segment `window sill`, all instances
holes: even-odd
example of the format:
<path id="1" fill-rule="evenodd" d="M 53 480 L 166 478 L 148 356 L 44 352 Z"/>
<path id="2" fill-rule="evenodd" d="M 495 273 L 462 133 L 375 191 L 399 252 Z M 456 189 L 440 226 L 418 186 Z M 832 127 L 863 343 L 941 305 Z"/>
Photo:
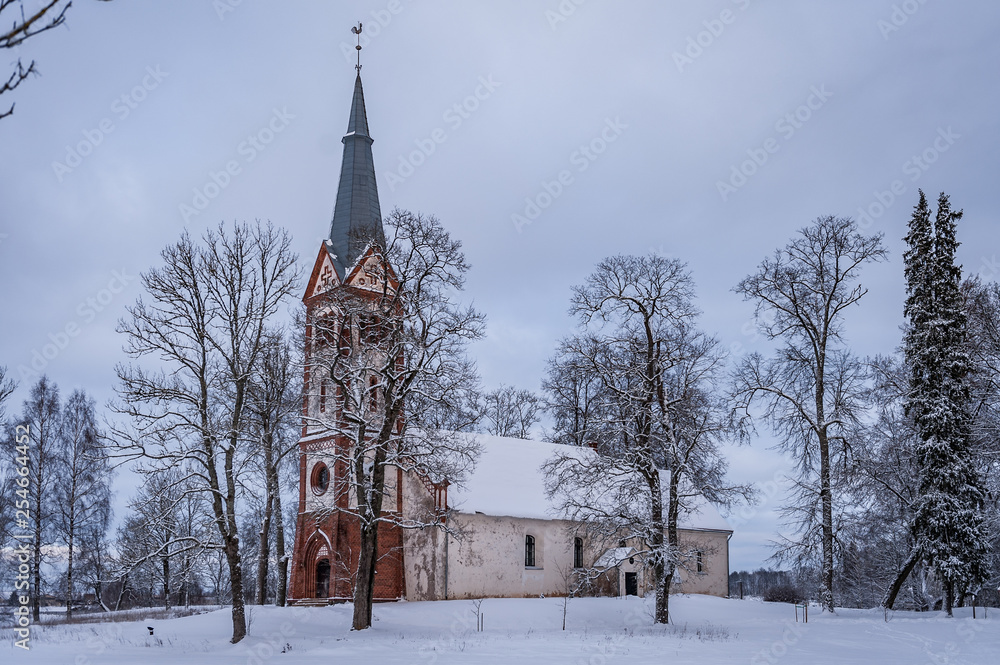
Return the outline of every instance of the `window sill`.
<path id="1" fill-rule="evenodd" d="M 525 570 L 544 570 L 544 568 L 540 566 L 525 566 Z"/>

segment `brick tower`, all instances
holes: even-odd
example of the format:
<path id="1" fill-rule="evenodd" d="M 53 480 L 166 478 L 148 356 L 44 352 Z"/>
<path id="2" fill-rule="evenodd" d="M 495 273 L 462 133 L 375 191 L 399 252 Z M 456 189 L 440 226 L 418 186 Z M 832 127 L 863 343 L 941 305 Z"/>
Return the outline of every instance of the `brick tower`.
<path id="1" fill-rule="evenodd" d="M 351 338 L 350 324 L 332 303 L 333 297 L 346 291 L 363 296 L 366 271 L 362 269 L 380 252 L 384 238 L 369 131 L 359 68 L 355 84 L 347 132 L 342 140 L 344 152 L 334 214 L 328 239 L 323 240 L 303 298 L 307 311 L 305 337 L 305 366 L 301 438 L 299 442 L 300 488 L 289 597 L 296 604 L 322 604 L 352 600 L 358 562 L 360 539 L 357 511 L 352 509 L 345 457 L 351 441 L 338 434 L 330 424 L 340 417 L 341 394 L 322 376 L 321 363 L 312 361 L 339 343 L 330 336 Z M 404 597 L 401 529 L 390 524 L 379 525 L 378 564 L 374 600 L 394 600 Z M 394 497 L 382 511 L 402 511 L 402 477 L 396 478 Z"/>

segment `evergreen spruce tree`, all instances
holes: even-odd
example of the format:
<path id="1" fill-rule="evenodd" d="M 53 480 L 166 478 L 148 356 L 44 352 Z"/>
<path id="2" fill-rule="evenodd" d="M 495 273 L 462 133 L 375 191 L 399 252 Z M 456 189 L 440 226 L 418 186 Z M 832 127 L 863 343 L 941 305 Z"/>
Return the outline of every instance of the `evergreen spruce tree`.
<path id="1" fill-rule="evenodd" d="M 944 608 L 951 617 L 956 592 L 963 594 L 985 580 L 988 547 L 982 509 L 986 492 L 975 468 L 970 443 L 971 424 L 969 375 L 972 367 L 966 344 L 967 322 L 960 290 L 961 268 L 955 264 L 956 224 L 963 214 L 951 210 L 948 197 L 941 193 L 934 225 L 925 196 L 922 191 L 909 225 L 908 249 L 904 256 L 907 296 L 904 313 L 909 322 L 904 336 L 904 355 L 910 374 L 906 410 L 918 433 L 916 456 L 920 470 L 919 491 L 913 526 L 916 555 L 937 573 L 945 590 Z"/>

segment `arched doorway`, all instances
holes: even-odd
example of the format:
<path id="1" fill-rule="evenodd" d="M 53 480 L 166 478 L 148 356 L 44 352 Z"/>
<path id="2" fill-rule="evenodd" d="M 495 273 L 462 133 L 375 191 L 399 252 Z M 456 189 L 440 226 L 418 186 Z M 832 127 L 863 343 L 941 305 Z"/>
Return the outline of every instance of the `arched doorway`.
<path id="1" fill-rule="evenodd" d="M 323 558 L 317 561 L 315 577 L 316 582 L 315 589 L 315 598 L 329 598 L 329 589 L 331 568 L 329 558 Z"/>

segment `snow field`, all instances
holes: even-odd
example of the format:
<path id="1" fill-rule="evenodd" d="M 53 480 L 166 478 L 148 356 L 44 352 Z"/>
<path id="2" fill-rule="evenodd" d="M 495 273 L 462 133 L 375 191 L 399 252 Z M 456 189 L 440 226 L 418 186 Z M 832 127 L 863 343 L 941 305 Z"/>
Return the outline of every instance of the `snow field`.
<path id="1" fill-rule="evenodd" d="M 882 611 L 841 609 L 835 616 L 821 614 L 818 607 L 811 607 L 809 624 L 797 623 L 792 605 L 677 595 L 670 600 L 675 626 L 654 626 L 651 622 L 652 599 L 579 598 L 569 601 L 566 632 L 561 630 L 563 599 L 486 599 L 481 606 L 486 630 L 477 633 L 473 601 L 406 602 L 376 605 L 372 630 L 350 632 L 350 605 L 314 608 L 247 607 L 251 612 L 250 636 L 236 646 L 228 643 L 232 625 L 228 608 L 194 616 L 115 623 L 38 626 L 33 629 L 31 652 L 15 648 L 10 630 L 0 631 L 0 660 L 4 663 L 41 663 L 56 665 L 151 665 L 171 663 L 198 665 L 261 665 L 340 663 L 475 665 L 537 662 L 558 665 L 605 665 L 666 662 L 711 665 L 734 663 L 808 665 L 870 663 L 991 665 L 1000 662 L 1000 610 L 994 610 L 984 620 L 982 607 L 973 621 L 971 608 L 960 608 L 952 620 L 939 613 L 895 612 L 885 621 Z M 155 627 L 151 637 L 145 626 Z"/>

